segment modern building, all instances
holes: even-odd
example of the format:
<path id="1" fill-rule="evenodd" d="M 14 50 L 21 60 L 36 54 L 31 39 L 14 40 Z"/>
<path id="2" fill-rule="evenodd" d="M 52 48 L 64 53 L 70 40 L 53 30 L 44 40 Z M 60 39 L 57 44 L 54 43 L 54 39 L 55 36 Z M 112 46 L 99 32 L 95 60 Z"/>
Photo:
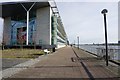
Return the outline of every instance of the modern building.
<path id="1" fill-rule="evenodd" d="M 48 2 L 12 2 L 2 3 L 2 16 L 1 16 L 4 20 L 3 37 L 3 41 L 4 45 L 14 46 L 17 45 L 31 45 L 50 46 L 56 46 L 58 48 L 63 47 L 67 45 L 67 37 L 66 33 L 64 29 L 63 22 L 62 24 L 61 18 L 59 14 L 59 12 L 55 3 L 55 2 L 50 3 L 52 2 L 46 1 Z"/>

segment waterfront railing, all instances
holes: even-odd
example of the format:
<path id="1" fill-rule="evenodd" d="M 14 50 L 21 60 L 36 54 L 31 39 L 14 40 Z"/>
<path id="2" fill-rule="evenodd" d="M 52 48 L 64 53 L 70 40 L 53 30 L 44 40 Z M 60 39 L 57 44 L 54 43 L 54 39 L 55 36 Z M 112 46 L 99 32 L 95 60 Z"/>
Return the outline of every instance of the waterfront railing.
<path id="1" fill-rule="evenodd" d="M 94 54 L 104 59 L 105 59 L 106 54 L 106 50 L 104 45 L 98 45 L 100 46 L 96 45 L 80 45 L 80 48 L 84 50 Z M 117 46 L 111 45 L 113 46 L 108 46 L 108 56 L 109 60 L 111 60 L 115 61 L 120 62 L 120 47 L 118 46 Z"/>

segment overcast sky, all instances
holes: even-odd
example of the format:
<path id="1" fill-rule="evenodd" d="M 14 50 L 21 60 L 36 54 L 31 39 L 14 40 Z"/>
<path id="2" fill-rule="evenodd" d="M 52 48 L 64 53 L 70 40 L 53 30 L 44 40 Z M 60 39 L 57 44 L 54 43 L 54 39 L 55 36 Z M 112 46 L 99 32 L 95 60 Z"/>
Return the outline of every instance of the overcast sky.
<path id="1" fill-rule="evenodd" d="M 73 0 L 67 1 L 59 0 L 59 1 L 57 0 L 57 4 L 63 24 L 69 40 L 72 43 L 77 40 L 77 36 L 81 37 L 80 38 L 80 43 L 84 44 L 89 43 L 104 43 L 104 30 L 103 19 L 103 15 L 101 14 L 101 10 L 105 9 L 104 8 L 108 9 L 107 19 L 108 37 L 108 42 L 114 43 L 112 42 L 118 42 L 118 5 L 117 1 L 119 0 L 108 0 L 110 1 L 106 0 L 108 2 L 99 2 L 102 0 L 98 0 L 94 1 L 92 0 L 88 2 L 88 0 Z M 0 34 L 2 34 L 2 22 L 0 19 Z M 1 37 L 3 35 L 0 35 L 0 39 Z M 14 1 L 16 0 L 12 0 Z"/>
<path id="2" fill-rule="evenodd" d="M 101 12 L 105 7 L 108 11 L 107 18 L 108 27 L 107 25 L 108 31 L 108 42 L 113 43 L 119 42 L 118 41 L 118 3 L 116 2 L 58 2 L 57 5 L 63 22 L 66 32 L 68 36 L 69 41 L 72 43 L 74 42 L 74 39 L 77 43 L 77 36 L 81 37 L 80 38 L 80 43 L 86 44 L 87 43 L 104 43 L 104 31 L 103 18 L 103 14 L 102 16 Z"/>

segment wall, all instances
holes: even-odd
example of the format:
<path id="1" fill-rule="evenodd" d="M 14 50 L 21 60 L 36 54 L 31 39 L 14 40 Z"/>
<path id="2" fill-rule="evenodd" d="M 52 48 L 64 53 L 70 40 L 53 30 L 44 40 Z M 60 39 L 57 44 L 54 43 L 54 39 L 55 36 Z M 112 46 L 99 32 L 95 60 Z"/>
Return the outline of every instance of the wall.
<path id="1" fill-rule="evenodd" d="M 51 23 L 50 18 L 51 20 L 50 11 L 50 7 L 43 7 L 45 8 L 41 8 L 37 10 L 36 17 L 36 23 L 37 25 L 36 30 L 36 34 L 35 38 L 36 44 L 42 44 L 47 45 L 51 45 L 51 25 L 50 21 Z"/>
<path id="2" fill-rule="evenodd" d="M 3 34 L 3 40 L 6 45 L 10 45 L 11 35 L 11 19 L 12 18 L 8 17 L 4 19 L 4 23 Z"/>

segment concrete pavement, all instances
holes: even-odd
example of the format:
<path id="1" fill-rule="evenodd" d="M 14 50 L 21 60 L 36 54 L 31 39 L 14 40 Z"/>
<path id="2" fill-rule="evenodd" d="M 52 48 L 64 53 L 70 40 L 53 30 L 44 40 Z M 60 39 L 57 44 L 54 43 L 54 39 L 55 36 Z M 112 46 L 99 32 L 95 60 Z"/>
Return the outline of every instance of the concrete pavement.
<path id="1" fill-rule="evenodd" d="M 113 72 L 112 72 L 104 66 L 104 61 L 102 60 L 100 60 L 95 57 L 94 57 L 86 52 L 81 50 L 81 49 L 72 48 L 68 46 L 69 47 L 65 47 L 58 50 L 54 53 L 45 56 L 47 56 L 47 57 L 39 61 L 35 64 L 31 66 L 22 66 L 17 68 L 19 68 L 23 67 L 27 69 L 24 69 L 15 74 L 10 76 L 9 79 L 8 78 L 5 80 L 19 79 L 28 78 L 28 79 L 33 78 L 37 79 L 46 78 L 69 78 L 86 79 L 90 79 L 92 80 L 101 78 L 106 80 L 107 79 L 120 80 L 117 77 L 119 76 Z"/>
<path id="2" fill-rule="evenodd" d="M 6 58 L 2 58 L 2 70 L 4 70 L 8 68 L 10 68 L 14 66 L 27 61 L 31 59 L 19 59 L 21 58 L 17 59 Z"/>

